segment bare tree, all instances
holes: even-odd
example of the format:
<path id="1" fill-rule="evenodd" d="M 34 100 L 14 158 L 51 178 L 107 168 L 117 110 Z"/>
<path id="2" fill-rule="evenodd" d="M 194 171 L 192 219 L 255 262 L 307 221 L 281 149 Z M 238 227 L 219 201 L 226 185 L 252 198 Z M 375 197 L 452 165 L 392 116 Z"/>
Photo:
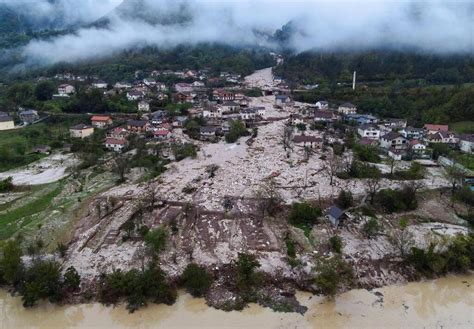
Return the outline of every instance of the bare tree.
<path id="1" fill-rule="evenodd" d="M 293 133 L 293 128 L 291 127 L 285 127 L 283 132 L 282 141 L 283 146 L 285 151 L 288 149 L 292 150 L 291 141 Z"/>
<path id="2" fill-rule="evenodd" d="M 392 244 L 397 252 L 401 257 L 405 257 L 410 250 L 414 245 L 415 242 L 413 233 L 412 233 L 407 229 L 408 223 L 407 221 L 402 219 L 400 222 L 399 228 L 395 229 L 389 236 L 389 240 Z"/>
<path id="3" fill-rule="evenodd" d="M 119 182 L 121 183 L 125 182 L 125 176 L 129 171 L 129 160 L 123 157 L 117 157 L 114 163 L 113 170 L 119 177 Z"/>
<path id="4" fill-rule="evenodd" d="M 455 165 L 454 161 L 453 164 L 449 166 L 444 167 L 444 177 L 450 182 L 451 188 L 453 195 L 455 191 L 458 184 L 461 184 L 463 177 L 464 179 L 465 173 L 463 169 Z"/>
<path id="5" fill-rule="evenodd" d="M 330 185 L 332 186 L 334 182 L 334 179 L 339 172 L 340 172 L 342 167 L 342 163 L 341 158 L 333 154 L 327 160 L 327 165 L 325 169 L 325 171 L 327 174 L 330 180 Z"/>
<path id="6" fill-rule="evenodd" d="M 365 187 L 370 199 L 370 203 L 373 204 L 375 196 L 381 184 L 381 176 L 378 174 L 374 174 L 374 176 L 365 180 Z"/>
<path id="7" fill-rule="evenodd" d="M 259 199 L 260 203 L 259 207 L 261 210 L 264 217 L 267 212 L 271 217 L 275 214 L 282 202 L 282 197 L 277 189 L 277 185 L 273 177 L 267 181 L 261 184 L 256 194 L 257 199 Z"/>

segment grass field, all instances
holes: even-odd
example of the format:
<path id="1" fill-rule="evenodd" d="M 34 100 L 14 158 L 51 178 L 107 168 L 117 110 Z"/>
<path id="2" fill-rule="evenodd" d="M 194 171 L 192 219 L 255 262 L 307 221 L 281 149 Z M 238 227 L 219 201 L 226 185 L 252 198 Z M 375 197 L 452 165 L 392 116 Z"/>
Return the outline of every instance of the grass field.
<path id="1" fill-rule="evenodd" d="M 457 133 L 474 133 L 474 121 L 463 121 L 461 122 L 457 122 L 449 125 L 451 130 Z"/>

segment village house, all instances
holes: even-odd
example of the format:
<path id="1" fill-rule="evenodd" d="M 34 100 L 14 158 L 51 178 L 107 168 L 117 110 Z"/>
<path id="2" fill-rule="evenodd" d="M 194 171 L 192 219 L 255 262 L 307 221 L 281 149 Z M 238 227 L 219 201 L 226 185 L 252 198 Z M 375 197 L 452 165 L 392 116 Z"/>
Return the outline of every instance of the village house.
<path id="1" fill-rule="evenodd" d="M 388 150 L 388 156 L 393 159 L 398 161 L 402 160 L 403 156 L 407 155 L 406 154 L 405 150 L 399 149 L 394 148 L 396 147 L 390 147 Z"/>
<path id="2" fill-rule="evenodd" d="M 39 120 L 39 115 L 37 111 L 35 110 L 30 109 L 26 109 L 20 108 L 18 115 L 21 121 L 25 124 L 31 124 Z"/>
<path id="3" fill-rule="evenodd" d="M 235 112 L 240 110 L 240 105 L 234 101 L 229 101 L 222 104 L 223 111 L 226 112 Z"/>
<path id="4" fill-rule="evenodd" d="M 5 114 L 6 115 L 0 115 L 0 130 L 5 130 L 14 129 L 14 121 L 9 115 Z"/>
<path id="5" fill-rule="evenodd" d="M 144 97 L 145 95 L 143 91 L 134 90 L 130 90 L 132 91 L 127 92 L 126 98 L 127 96 L 128 101 L 136 101 Z"/>
<path id="6" fill-rule="evenodd" d="M 91 123 L 93 127 L 98 128 L 104 128 L 111 125 L 113 122 L 111 116 L 97 115 L 91 118 Z"/>
<path id="7" fill-rule="evenodd" d="M 188 118 L 185 116 L 178 116 L 174 118 L 172 125 L 176 128 L 180 128 L 184 127 L 185 124 Z"/>
<path id="8" fill-rule="evenodd" d="M 288 105 L 292 103 L 292 102 L 291 98 L 287 95 L 276 95 L 275 98 L 275 105 L 280 106 Z"/>
<path id="9" fill-rule="evenodd" d="M 155 87 L 157 91 L 165 92 L 169 89 L 168 88 L 165 83 L 157 81 L 155 85 Z"/>
<path id="10" fill-rule="evenodd" d="M 205 140 L 214 139 L 216 136 L 216 128 L 211 126 L 203 126 L 205 127 L 200 127 L 200 135 L 201 139 Z"/>
<path id="11" fill-rule="evenodd" d="M 153 131 L 153 137 L 158 140 L 164 140 L 169 139 L 172 135 L 170 130 L 164 128 L 160 128 Z"/>
<path id="12" fill-rule="evenodd" d="M 370 124 L 365 124 L 358 127 L 358 134 L 362 137 L 374 139 L 379 139 L 380 135 L 380 130 L 376 125 Z"/>
<path id="13" fill-rule="evenodd" d="M 126 82 L 117 82 L 116 84 L 115 82 L 114 88 L 120 90 L 124 90 L 133 88 L 132 87 L 132 85 L 130 83 Z"/>
<path id="14" fill-rule="evenodd" d="M 349 114 L 345 116 L 346 121 L 350 122 L 354 122 L 358 124 L 356 125 L 364 125 L 368 124 L 377 123 L 379 119 L 374 116 L 367 114 Z"/>
<path id="15" fill-rule="evenodd" d="M 193 93 L 185 92 L 179 92 L 172 95 L 175 102 L 180 103 L 193 103 L 194 101 L 195 95 L 191 94 Z"/>
<path id="16" fill-rule="evenodd" d="M 255 108 L 257 111 L 257 115 L 263 118 L 264 116 L 265 118 L 266 108 L 263 106 L 256 106 Z"/>
<path id="17" fill-rule="evenodd" d="M 316 122 L 333 122 L 338 120 L 338 117 L 334 112 L 325 110 L 315 110 L 313 113 L 313 120 Z"/>
<path id="18" fill-rule="evenodd" d="M 323 139 L 319 137 L 314 136 L 300 135 L 298 136 L 294 136 L 293 139 L 293 143 L 299 145 L 297 146 L 307 147 L 315 149 L 321 149 L 323 145 Z"/>
<path id="19" fill-rule="evenodd" d="M 155 87 L 157 83 L 155 79 L 149 78 L 145 78 L 144 80 L 143 78 L 143 83 L 147 86 L 151 88 Z"/>
<path id="20" fill-rule="evenodd" d="M 224 134 L 230 131 L 231 125 L 229 121 L 223 121 L 221 124 L 221 130 L 223 134 L 224 132 Z"/>
<path id="21" fill-rule="evenodd" d="M 174 86 L 174 90 L 178 93 L 189 93 L 193 91 L 194 89 L 193 85 L 186 83 L 176 83 Z"/>
<path id="22" fill-rule="evenodd" d="M 107 138 L 104 143 L 106 148 L 113 151 L 118 152 L 122 152 L 122 151 L 126 146 L 127 142 L 126 139 Z"/>
<path id="23" fill-rule="evenodd" d="M 379 142 L 378 140 L 370 138 L 364 137 L 358 141 L 358 145 L 359 144 L 363 146 L 371 146 L 373 147 L 378 146 Z"/>
<path id="24" fill-rule="evenodd" d="M 129 120 L 127 123 L 127 130 L 133 133 L 143 133 L 147 131 L 149 127 L 149 123 L 147 121 L 141 120 Z"/>
<path id="25" fill-rule="evenodd" d="M 129 134 L 129 132 L 124 128 L 120 127 L 117 127 L 107 132 L 107 138 L 118 139 L 125 140 Z"/>
<path id="26" fill-rule="evenodd" d="M 389 128 L 393 130 L 394 129 L 398 129 L 405 128 L 407 125 L 407 121 L 403 119 L 391 118 L 393 119 L 388 119 L 384 120 L 384 126 Z"/>
<path id="27" fill-rule="evenodd" d="M 316 101 L 315 107 L 320 110 L 329 110 L 329 103 L 326 101 L 322 100 L 317 102 Z"/>
<path id="28" fill-rule="evenodd" d="M 438 131 L 438 132 L 430 134 L 426 137 L 426 140 L 430 143 L 437 144 L 435 143 L 451 144 L 453 145 L 458 143 L 459 142 L 459 138 L 453 133 L 448 131 Z"/>
<path id="29" fill-rule="evenodd" d="M 203 118 L 221 118 L 223 113 L 223 109 L 222 107 L 214 106 L 209 106 L 209 107 L 204 109 L 202 113 Z"/>
<path id="30" fill-rule="evenodd" d="M 428 134 L 434 134 L 441 131 L 443 132 L 447 132 L 449 131 L 449 127 L 448 125 L 430 124 L 425 124 L 424 127 Z"/>
<path id="31" fill-rule="evenodd" d="M 398 133 L 394 132 L 390 132 L 390 133 L 384 135 L 380 137 L 380 146 L 386 149 L 392 148 L 397 149 L 405 149 L 407 146 L 407 142 L 406 138 L 405 138 Z"/>
<path id="32" fill-rule="evenodd" d="M 92 87 L 98 89 L 107 89 L 108 84 L 106 82 L 102 81 L 98 80 L 100 81 L 97 81 L 92 83 Z"/>
<path id="33" fill-rule="evenodd" d="M 68 97 L 76 92 L 74 86 L 67 84 L 60 84 L 58 88 L 58 95 L 61 97 Z"/>
<path id="34" fill-rule="evenodd" d="M 233 92 L 224 90 L 225 89 L 217 89 L 212 92 L 213 97 L 213 100 L 220 101 L 231 101 L 235 100 L 235 95 Z"/>
<path id="35" fill-rule="evenodd" d="M 411 153 L 412 157 L 417 158 L 430 158 L 431 156 L 429 152 L 427 151 L 427 147 L 422 141 L 413 139 L 409 141 L 409 145 L 408 149 Z"/>
<path id="36" fill-rule="evenodd" d="M 150 103 L 147 101 L 143 100 L 138 103 L 138 111 L 141 112 L 149 112 L 150 110 Z"/>
<path id="37" fill-rule="evenodd" d="M 73 138 L 79 138 L 83 139 L 88 137 L 92 135 L 94 132 L 94 127 L 84 124 L 79 124 L 74 126 L 70 127 L 69 132 L 70 130 L 70 136 Z"/>
<path id="38" fill-rule="evenodd" d="M 205 88 L 205 83 L 201 81 L 195 81 L 191 84 L 193 88 L 193 90 L 203 90 L 201 89 Z"/>
<path id="39" fill-rule="evenodd" d="M 250 99 L 246 97 L 243 98 L 238 100 L 239 105 L 242 107 L 248 107 L 250 104 Z"/>
<path id="40" fill-rule="evenodd" d="M 355 114 L 356 114 L 357 110 L 356 106 L 350 103 L 345 103 L 341 105 L 340 105 L 337 110 L 340 113 L 344 115 Z"/>
<path id="41" fill-rule="evenodd" d="M 419 140 L 423 139 L 425 130 L 420 128 L 408 127 L 402 128 L 399 132 L 402 136 L 408 139 L 414 139 Z"/>
<path id="42" fill-rule="evenodd" d="M 474 134 L 464 134 L 466 135 L 462 135 L 459 140 L 459 146 L 461 151 L 465 153 L 472 154 L 474 153 Z"/>
<path id="43" fill-rule="evenodd" d="M 235 100 L 238 101 L 242 100 L 243 99 L 247 98 L 244 93 L 239 92 L 235 94 Z"/>
<path id="44" fill-rule="evenodd" d="M 253 120 L 257 118 L 258 113 L 257 109 L 253 108 L 247 108 L 249 109 L 244 109 L 240 111 L 240 116 L 242 120 Z"/>
<path id="45" fill-rule="evenodd" d="M 166 119 L 165 112 L 166 111 L 160 110 L 153 112 L 150 116 L 149 114 L 150 121 L 152 125 L 158 125 L 162 124 L 165 120 Z"/>

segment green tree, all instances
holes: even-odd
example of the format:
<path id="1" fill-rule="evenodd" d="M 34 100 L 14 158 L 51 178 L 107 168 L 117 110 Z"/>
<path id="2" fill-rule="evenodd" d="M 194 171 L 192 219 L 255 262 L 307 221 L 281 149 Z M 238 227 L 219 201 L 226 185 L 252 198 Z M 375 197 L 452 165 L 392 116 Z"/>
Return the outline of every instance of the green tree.
<path id="1" fill-rule="evenodd" d="M 371 238 L 377 235 L 378 233 L 381 229 L 381 227 L 377 219 L 373 218 L 371 218 L 363 225 L 362 230 L 366 237 Z"/>
<path id="2" fill-rule="evenodd" d="M 205 268 L 196 264 L 192 263 L 188 265 L 183 273 L 181 278 L 186 289 L 188 293 L 195 297 L 201 297 L 205 295 L 208 291 L 213 282 L 213 278 Z"/>
<path id="3" fill-rule="evenodd" d="M 261 283 L 261 276 L 258 272 L 254 271 L 261 266 L 254 255 L 250 254 L 243 253 L 239 253 L 238 258 L 236 262 L 236 286 L 238 290 L 244 297 L 249 295 L 252 289 L 257 286 Z"/>
<path id="4" fill-rule="evenodd" d="M 67 289 L 74 291 L 78 289 L 80 285 L 81 280 L 80 276 L 75 268 L 71 266 L 66 271 L 64 275 L 64 284 Z"/>
<path id="5" fill-rule="evenodd" d="M 23 264 L 21 259 L 22 255 L 22 252 L 20 244 L 17 240 L 8 240 L 4 245 L 2 249 L 2 256 L 0 259 L 0 271 L 3 275 L 3 279 L 10 284 L 14 284 L 20 281 L 23 269 Z"/>
<path id="6" fill-rule="evenodd" d="M 307 226 L 311 226 L 317 223 L 318 217 L 322 215 L 321 209 L 312 206 L 306 202 L 301 203 L 293 203 L 291 211 L 289 217 L 289 222 L 293 225 L 297 226 L 302 225 Z"/>
<path id="7" fill-rule="evenodd" d="M 22 298 L 24 307 L 33 307 L 37 301 L 43 299 L 47 299 L 51 302 L 58 302 L 63 298 L 61 286 L 61 273 L 59 264 L 52 261 L 40 261 L 33 264 L 31 267 L 26 270 L 24 278 L 24 283 L 20 291 Z"/>
<path id="8" fill-rule="evenodd" d="M 329 239 L 329 244 L 331 248 L 331 250 L 337 253 L 341 253 L 343 245 L 342 243 L 342 239 L 339 236 L 335 235 Z"/>
<path id="9" fill-rule="evenodd" d="M 346 209 L 352 206 L 354 201 L 353 200 L 353 196 L 351 191 L 349 190 L 341 190 L 336 201 L 336 203 L 340 208 L 345 209 Z"/>
<path id="10" fill-rule="evenodd" d="M 339 256 L 326 260 L 321 260 L 318 265 L 317 268 L 318 273 L 315 278 L 315 282 L 317 286 L 321 289 L 322 293 L 327 295 L 334 296 L 337 292 L 340 285 L 345 284 L 351 284 L 353 277 L 353 272 L 351 267 L 340 258 Z"/>
<path id="11" fill-rule="evenodd" d="M 145 237 L 145 242 L 146 244 L 150 249 L 152 253 L 155 257 L 158 256 L 161 251 L 163 251 L 166 245 L 168 237 L 168 233 L 166 229 L 162 227 L 160 227 L 156 229 L 148 232 Z"/>
<path id="12" fill-rule="evenodd" d="M 46 101 L 52 99 L 53 94 L 54 94 L 56 89 L 53 83 L 49 81 L 42 81 L 36 85 L 34 92 L 36 99 L 40 101 Z"/>

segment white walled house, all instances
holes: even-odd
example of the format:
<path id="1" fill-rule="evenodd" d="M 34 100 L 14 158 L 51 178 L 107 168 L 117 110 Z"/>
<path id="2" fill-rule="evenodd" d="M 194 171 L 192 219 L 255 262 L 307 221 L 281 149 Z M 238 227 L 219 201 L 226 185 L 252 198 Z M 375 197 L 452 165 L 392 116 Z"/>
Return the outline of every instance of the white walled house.
<path id="1" fill-rule="evenodd" d="M 125 148 L 126 144 L 126 140 L 124 139 L 107 138 L 105 142 L 105 147 L 110 150 L 112 150 L 116 152 L 120 152 Z"/>
<path id="2" fill-rule="evenodd" d="M 355 114 L 357 113 L 357 109 L 356 106 L 350 103 L 345 103 L 339 106 L 337 111 L 342 114 L 346 115 L 351 114 Z"/>
<path id="3" fill-rule="evenodd" d="M 67 84 L 61 84 L 58 88 L 58 95 L 62 97 L 67 97 L 70 95 L 75 93 L 75 89 L 74 86 Z"/>
<path id="4" fill-rule="evenodd" d="M 150 106 L 149 102 L 145 101 L 140 101 L 138 104 L 138 111 L 141 112 L 149 112 L 150 110 Z"/>
<path id="5" fill-rule="evenodd" d="M 394 132 L 390 132 L 390 133 L 384 135 L 380 137 L 380 146 L 386 149 L 391 149 L 389 148 L 398 149 L 403 149 L 407 148 L 407 139 L 402 136 L 399 134 Z"/>
<path id="6" fill-rule="evenodd" d="M 380 130 L 377 126 L 369 124 L 366 124 L 359 127 L 358 128 L 358 134 L 362 137 L 373 139 L 379 139 L 380 137 Z"/>
<path id="7" fill-rule="evenodd" d="M 315 107 L 319 109 L 320 110 L 328 110 L 329 108 L 329 103 L 326 101 L 318 101 L 317 103 L 316 101 Z"/>
<path id="8" fill-rule="evenodd" d="M 465 153 L 472 154 L 474 153 L 474 134 L 469 134 L 471 135 L 465 135 L 461 136 L 459 143 L 460 150 Z"/>

